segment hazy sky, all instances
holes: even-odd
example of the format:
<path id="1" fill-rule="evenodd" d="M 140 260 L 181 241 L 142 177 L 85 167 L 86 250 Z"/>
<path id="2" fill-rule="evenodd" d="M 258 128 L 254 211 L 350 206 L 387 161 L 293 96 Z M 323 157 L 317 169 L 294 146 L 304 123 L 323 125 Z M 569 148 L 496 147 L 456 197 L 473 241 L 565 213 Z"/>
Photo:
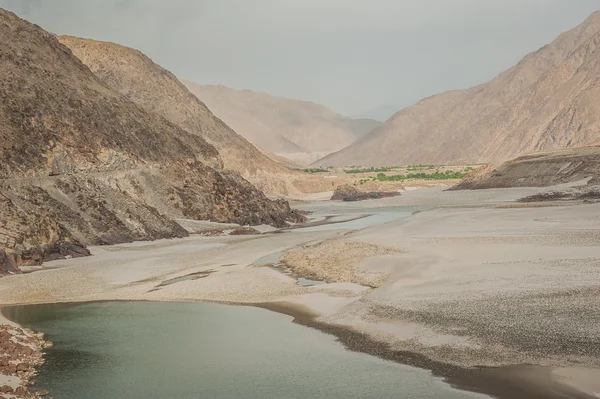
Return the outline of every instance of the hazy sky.
<path id="1" fill-rule="evenodd" d="M 577 25 L 600 6 L 600 0 L 0 0 L 0 7 L 7 8 L 57 34 L 67 34 L 115 42 L 139 49 L 178 76 L 204 84 L 220 84 L 240 89 L 251 89 L 325 104 L 340 112 L 351 115 L 388 103 L 403 106 L 444 90 L 467 87 L 488 80 L 514 64 L 526 54 L 550 42 L 560 33 Z"/>

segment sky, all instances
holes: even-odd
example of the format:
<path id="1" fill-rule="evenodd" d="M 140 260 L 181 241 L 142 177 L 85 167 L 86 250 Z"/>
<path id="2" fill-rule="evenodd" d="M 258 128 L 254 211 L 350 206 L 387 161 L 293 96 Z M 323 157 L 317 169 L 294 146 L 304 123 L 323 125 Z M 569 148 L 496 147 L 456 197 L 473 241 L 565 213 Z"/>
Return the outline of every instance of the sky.
<path id="1" fill-rule="evenodd" d="M 400 109 L 428 96 L 451 89 L 466 88 L 486 81 L 514 65 L 524 56 L 550 42 L 559 34 L 574 27 L 600 7 L 600 0 L 0 0 L 0 7 L 10 10 L 52 32 L 114 42 L 138 49 L 179 77 L 203 84 L 217 84 L 239 89 L 249 89 L 323 104 L 341 113 L 353 116 L 383 105 L 393 105 Z"/>

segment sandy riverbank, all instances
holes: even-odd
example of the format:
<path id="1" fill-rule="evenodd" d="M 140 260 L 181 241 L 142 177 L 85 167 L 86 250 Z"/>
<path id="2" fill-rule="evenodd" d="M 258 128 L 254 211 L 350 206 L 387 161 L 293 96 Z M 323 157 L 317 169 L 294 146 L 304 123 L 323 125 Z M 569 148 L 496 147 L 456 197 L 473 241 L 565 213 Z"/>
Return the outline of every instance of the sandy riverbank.
<path id="1" fill-rule="evenodd" d="M 350 348 L 429 369 L 466 388 L 509 398 L 593 397 L 599 392 L 600 342 L 598 290 L 600 286 L 600 205 L 567 206 L 524 209 L 493 209 L 487 205 L 505 203 L 537 191 L 532 189 L 496 190 L 481 192 L 443 192 L 437 188 L 407 192 L 401 197 L 361 203 L 365 210 L 383 206 L 451 207 L 420 212 L 409 218 L 354 232 L 341 230 L 280 233 L 248 237 L 190 237 L 185 239 L 93 248 L 94 257 L 51 262 L 44 271 L 0 279 L 0 304 L 13 304 L 110 300 L 211 301 L 265 306 L 300 316 L 301 322 L 337 335 Z M 313 257 L 319 261 L 294 265 L 294 257 L 285 257 L 291 267 L 303 272 L 309 263 L 312 273 L 336 283 L 306 287 L 299 286 L 295 278 L 269 266 L 262 259 L 276 259 L 287 250 L 301 251 L 300 260 Z M 322 257 L 319 251 L 329 247 L 337 249 Z M 524 368 L 515 364 L 537 364 L 539 368 Z M 349 253 L 356 262 L 348 262 Z"/>

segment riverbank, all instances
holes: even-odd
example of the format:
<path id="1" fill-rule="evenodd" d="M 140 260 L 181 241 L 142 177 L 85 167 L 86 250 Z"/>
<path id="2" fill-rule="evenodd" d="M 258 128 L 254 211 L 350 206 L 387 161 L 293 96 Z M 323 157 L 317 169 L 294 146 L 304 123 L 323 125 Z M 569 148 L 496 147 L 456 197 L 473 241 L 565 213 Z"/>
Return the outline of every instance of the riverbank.
<path id="1" fill-rule="evenodd" d="M 445 192 L 435 189 L 410 191 L 399 197 L 361 203 L 367 214 L 379 207 L 422 206 L 427 210 L 407 218 L 353 232 L 339 223 L 336 230 L 287 232 L 248 237 L 198 237 L 92 248 L 93 257 L 50 262 L 43 271 L 0 279 L 0 304 L 18 304 L 112 300 L 207 301 L 268 307 L 297 316 L 299 322 L 335 335 L 351 349 L 429 369 L 462 388 L 508 398 L 590 398 L 600 391 L 594 381 L 600 381 L 597 325 L 600 252 L 599 205 L 564 206 L 522 209 L 498 206 L 535 193 L 536 189 L 496 190 L 481 192 Z M 321 267 L 324 277 L 334 269 L 339 277 L 329 284 L 300 286 L 296 275 L 271 266 L 283 256 L 291 270 L 303 271 L 286 254 L 301 251 L 299 260 L 314 257 L 319 262 L 308 262 L 311 268 Z M 356 262 L 345 262 L 346 251 L 334 251 L 324 258 L 320 251 L 329 246 L 368 251 L 352 255 Z M 524 368 L 514 364 L 534 364 L 540 367 Z M 328 207 L 343 206 L 329 203 Z"/>
<path id="2" fill-rule="evenodd" d="M 0 398 L 24 399 L 39 398 L 45 396 L 49 392 L 32 390 L 30 388 L 37 373 L 37 369 L 44 363 L 43 350 L 52 344 L 44 340 L 44 335 L 19 326 L 6 319 L 0 313 Z"/>

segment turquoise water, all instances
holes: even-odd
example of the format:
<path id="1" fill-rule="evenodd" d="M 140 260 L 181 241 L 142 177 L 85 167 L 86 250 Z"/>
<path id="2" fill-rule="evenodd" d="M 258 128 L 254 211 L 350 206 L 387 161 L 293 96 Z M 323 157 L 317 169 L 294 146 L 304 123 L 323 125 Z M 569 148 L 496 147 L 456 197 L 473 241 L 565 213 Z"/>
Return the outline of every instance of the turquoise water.
<path id="1" fill-rule="evenodd" d="M 442 398 L 447 399 L 480 398 L 484 396 L 453 390 L 425 371 L 385 361 L 366 355 L 348 351 L 331 336 L 293 323 L 291 317 L 256 308 L 197 303 L 110 302 L 89 304 L 24 306 L 3 309 L 3 313 L 11 319 L 33 329 L 44 332 L 54 345 L 47 353 L 46 361 L 37 380 L 36 389 L 49 389 L 52 396 L 62 399 L 124 399 L 147 398 L 170 399 L 249 399 L 305 399 L 312 398 L 343 399 L 396 398 L 427 399 Z"/>

